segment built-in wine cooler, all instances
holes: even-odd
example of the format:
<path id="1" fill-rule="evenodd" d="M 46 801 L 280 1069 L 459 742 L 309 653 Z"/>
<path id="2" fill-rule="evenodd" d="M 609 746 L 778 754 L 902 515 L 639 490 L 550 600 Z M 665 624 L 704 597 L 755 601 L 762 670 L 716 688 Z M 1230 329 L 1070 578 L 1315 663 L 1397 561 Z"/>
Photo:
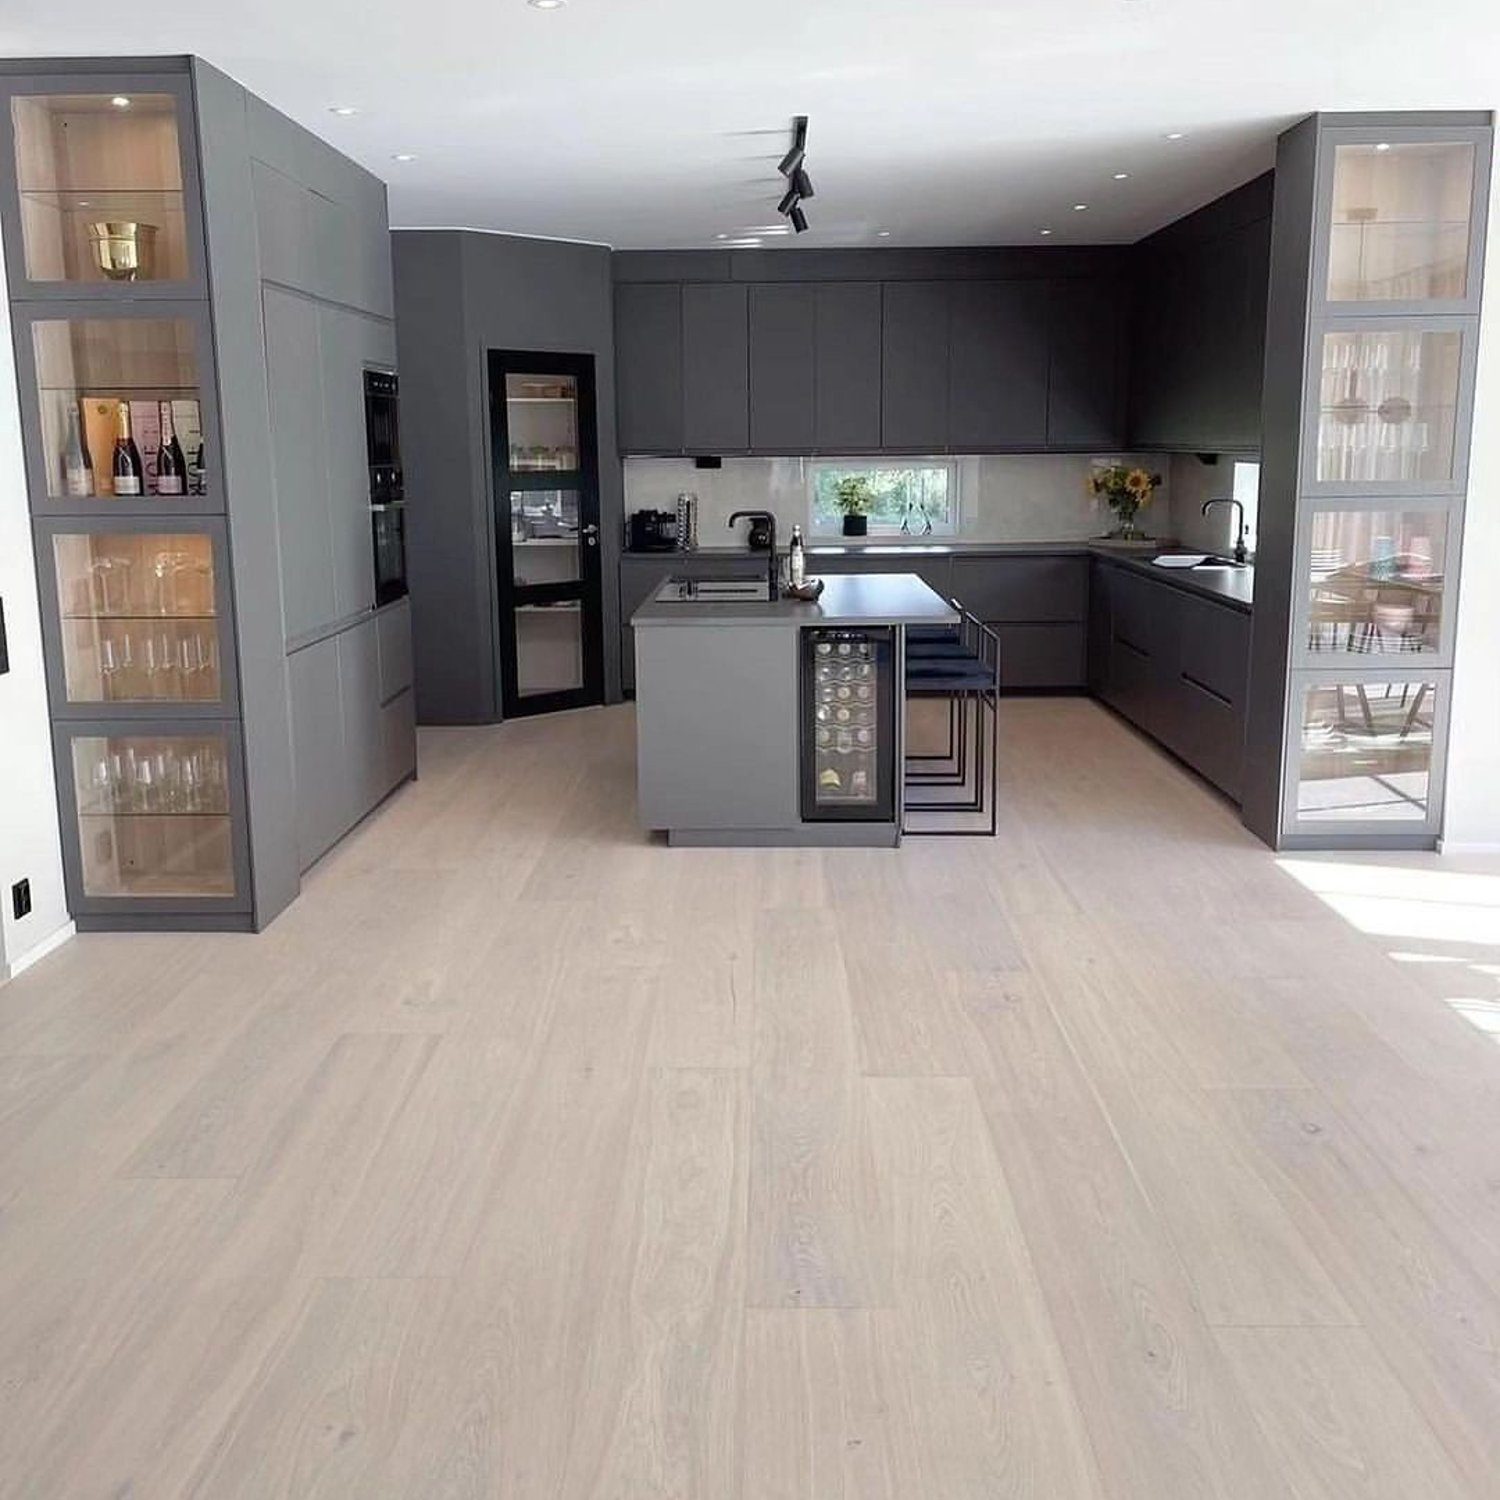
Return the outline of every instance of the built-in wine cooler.
<path id="1" fill-rule="evenodd" d="M 895 821 L 895 759 L 894 632 L 887 628 L 852 630 L 807 628 L 801 632 L 801 810 L 804 821 Z"/>

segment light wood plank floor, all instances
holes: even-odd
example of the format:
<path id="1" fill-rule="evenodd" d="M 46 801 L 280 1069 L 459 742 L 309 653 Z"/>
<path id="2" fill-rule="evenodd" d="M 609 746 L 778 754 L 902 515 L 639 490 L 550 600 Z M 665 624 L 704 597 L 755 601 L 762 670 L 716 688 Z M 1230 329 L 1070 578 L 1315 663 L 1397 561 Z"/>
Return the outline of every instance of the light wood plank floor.
<path id="1" fill-rule="evenodd" d="M 83 936 L 0 992 L 0 1496 L 479 1498 L 494 1500 L 1482 1500 L 1500 1481 L 1500 864 L 1271 856 L 1211 793 L 1095 704 L 1007 701 L 1000 838 L 913 842 L 901 851 L 666 851 L 633 830 L 631 710 L 611 708 L 498 728 L 423 733 L 423 774 L 316 870 L 297 904 L 263 936 Z"/>

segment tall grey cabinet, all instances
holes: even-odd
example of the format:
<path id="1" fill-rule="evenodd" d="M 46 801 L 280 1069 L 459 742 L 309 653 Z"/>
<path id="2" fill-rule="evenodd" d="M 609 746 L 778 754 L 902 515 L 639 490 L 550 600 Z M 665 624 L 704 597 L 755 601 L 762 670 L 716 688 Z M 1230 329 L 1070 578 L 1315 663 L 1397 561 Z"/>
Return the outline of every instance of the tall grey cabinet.
<path id="1" fill-rule="evenodd" d="M 0 197 L 70 906 L 80 928 L 262 928 L 297 895 L 301 869 L 414 768 L 405 608 L 375 612 L 360 369 L 395 365 L 384 187 L 198 59 L 174 58 L 0 63 Z M 299 653 L 332 643 L 331 692 L 300 692 Z M 138 479 L 112 470 L 116 437 L 127 431 L 141 461 Z M 309 819 L 314 783 L 322 823 Z"/>
<path id="2" fill-rule="evenodd" d="M 1430 847 L 1440 835 L 1462 523 L 1466 494 L 1492 134 L 1489 114 L 1315 115 L 1284 135 L 1278 151 L 1265 374 L 1264 446 L 1244 820 L 1277 847 Z"/>

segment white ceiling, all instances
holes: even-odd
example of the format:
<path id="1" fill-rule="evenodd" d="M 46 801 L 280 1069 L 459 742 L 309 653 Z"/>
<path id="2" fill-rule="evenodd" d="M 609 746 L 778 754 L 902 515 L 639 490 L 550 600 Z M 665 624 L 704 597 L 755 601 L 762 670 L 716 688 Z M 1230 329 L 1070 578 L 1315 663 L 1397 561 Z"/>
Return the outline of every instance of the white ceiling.
<path id="1" fill-rule="evenodd" d="M 807 163 L 817 191 L 800 245 L 1030 243 L 1049 225 L 1053 243 L 1130 241 L 1269 165 L 1275 132 L 1313 109 L 1490 108 L 1500 103 L 1500 7 L 1495 0 L 1447 0 L 1400 8 L 1373 0 L 693 0 L 576 0 L 546 12 L 518 0 L 198 0 L 193 5 L 87 0 L 0 0 L 0 54 L 199 53 L 389 181 L 393 222 L 403 226 L 462 226 L 603 242 L 620 247 L 714 245 L 717 237 L 776 222 L 777 173 L 793 114 L 810 115 Z M 360 109 L 347 119 L 329 113 L 343 103 Z"/>

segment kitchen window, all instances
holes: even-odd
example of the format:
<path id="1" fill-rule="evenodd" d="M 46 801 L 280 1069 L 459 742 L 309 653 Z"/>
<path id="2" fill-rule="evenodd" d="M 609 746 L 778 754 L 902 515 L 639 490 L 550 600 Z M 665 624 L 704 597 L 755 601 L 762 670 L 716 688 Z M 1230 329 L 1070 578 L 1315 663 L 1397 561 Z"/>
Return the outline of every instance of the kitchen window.
<path id="1" fill-rule="evenodd" d="M 960 514 L 956 464 L 949 460 L 916 460 L 904 461 L 846 461 L 815 462 L 809 465 L 809 501 L 810 531 L 815 535 L 841 534 L 844 516 L 838 501 L 838 487 L 847 478 L 862 477 L 869 481 L 868 534 L 954 535 L 958 531 Z"/>

